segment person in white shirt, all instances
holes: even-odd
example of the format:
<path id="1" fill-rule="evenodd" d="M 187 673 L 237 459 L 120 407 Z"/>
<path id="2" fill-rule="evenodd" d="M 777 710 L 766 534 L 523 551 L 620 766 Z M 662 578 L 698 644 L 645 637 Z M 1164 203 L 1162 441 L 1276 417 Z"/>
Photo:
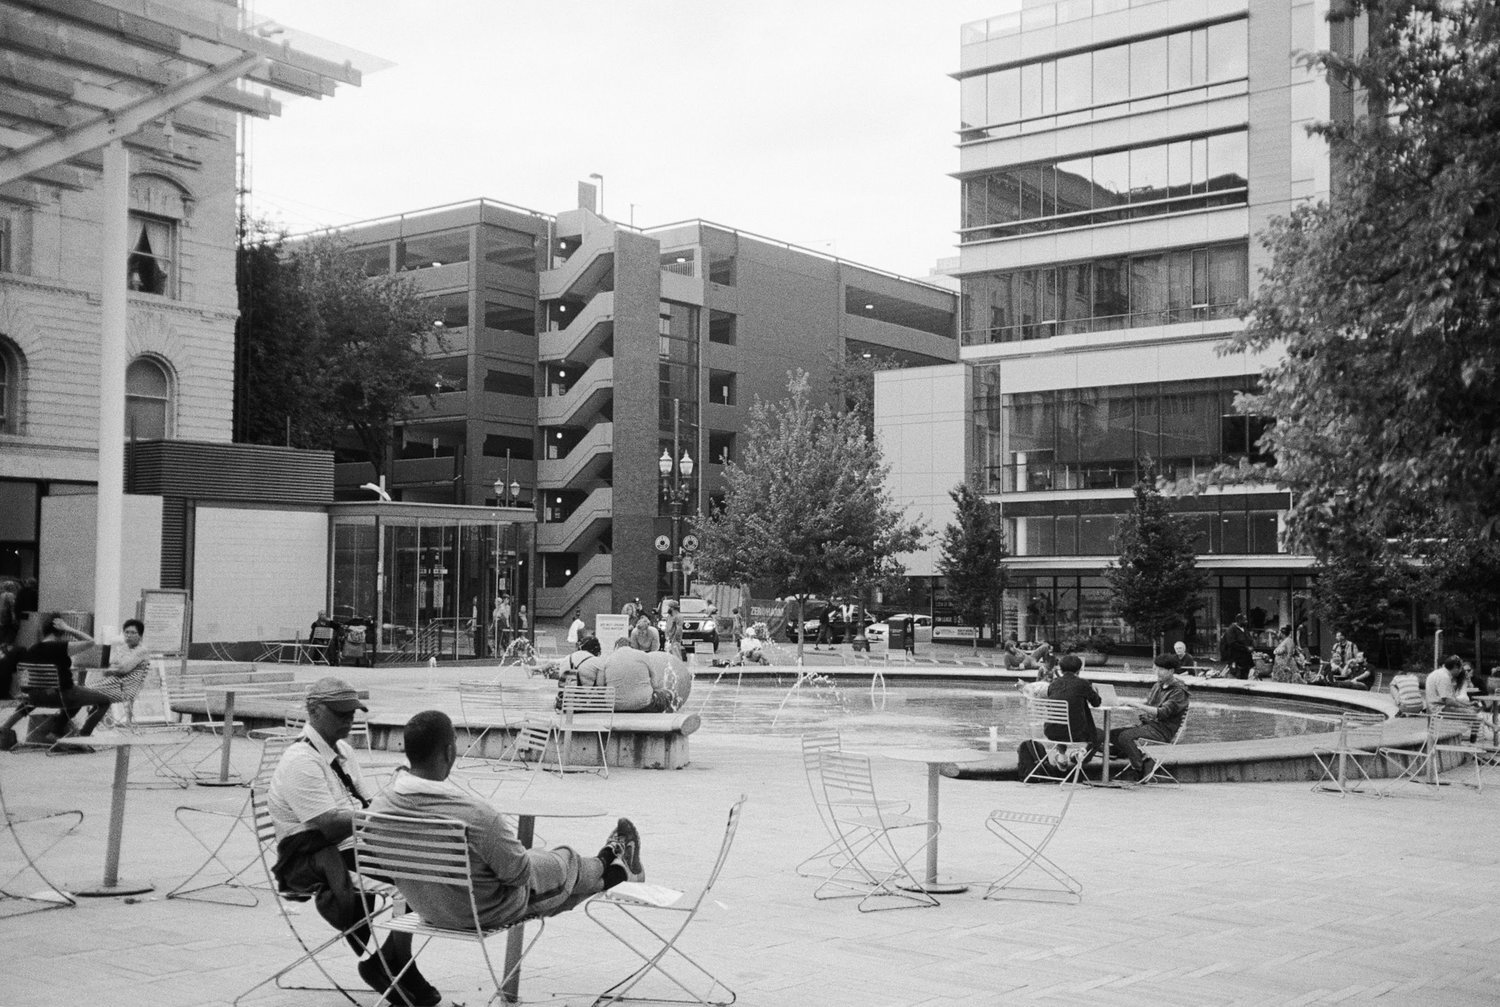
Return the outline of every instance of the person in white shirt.
<path id="1" fill-rule="evenodd" d="M 129 619 L 123 625 L 124 643 L 114 649 L 110 667 L 104 670 L 102 679 L 89 686 L 96 692 L 111 697 L 112 703 L 124 703 L 133 700 L 143 688 L 149 672 L 151 655 L 143 641 L 144 623 L 137 619 Z M 111 703 L 92 705 L 79 733 L 84 736 L 91 735 L 107 713 Z"/>
<path id="2" fill-rule="evenodd" d="M 1454 655 L 1448 657 L 1440 667 L 1428 675 L 1425 687 L 1426 704 L 1430 712 L 1439 713 L 1446 709 L 1473 710 L 1473 705 L 1467 699 L 1466 676 L 1462 659 Z"/>
<path id="3" fill-rule="evenodd" d="M 378 948 L 367 924 L 367 897 L 353 882 L 353 811 L 369 807 L 370 795 L 347 740 L 357 710 L 368 710 L 348 681 L 329 675 L 315 682 L 306 696 L 308 719 L 299 741 L 288 746 L 272 776 L 267 803 L 277 839 L 277 859 L 272 871 L 281 890 L 313 895 L 316 909 L 332 927 L 343 933 L 356 954 L 370 953 L 357 964 L 360 977 L 392 1005 L 436 1007 L 443 999 L 411 963 L 411 934 L 394 932 Z M 400 982 L 392 984 L 392 977 L 401 974 Z"/>
<path id="4" fill-rule="evenodd" d="M 573 621 L 570 625 L 566 639 L 567 643 L 576 645 L 579 641 L 580 635 L 586 628 L 586 624 L 582 618 L 581 609 L 576 609 L 574 615 Z"/>

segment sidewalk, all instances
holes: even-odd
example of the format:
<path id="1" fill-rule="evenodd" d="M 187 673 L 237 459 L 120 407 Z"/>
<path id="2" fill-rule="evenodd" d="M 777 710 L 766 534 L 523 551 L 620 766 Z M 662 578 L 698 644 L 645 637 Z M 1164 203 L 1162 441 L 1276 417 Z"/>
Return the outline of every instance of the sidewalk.
<path id="1" fill-rule="evenodd" d="M 791 868 L 821 843 L 795 739 L 723 735 L 707 722 L 693 738 L 693 765 L 677 772 L 617 770 L 606 781 L 591 775 L 539 779 L 530 795 L 574 799 L 631 816 L 641 829 L 648 880 L 689 889 L 707 876 L 731 801 L 747 792 L 744 822 L 714 900 L 689 933 L 686 944 L 750 1005 L 943 1005 L 1009 1003 L 1104 1004 L 1489 1003 L 1495 1000 L 1493 893 L 1500 889 L 1500 859 L 1488 848 L 1500 791 L 1445 787 L 1436 800 L 1411 791 L 1384 801 L 1313 794 L 1303 784 L 1244 784 L 1079 793 L 1051 853 L 1085 883 L 1081 906 L 981 901 L 979 891 L 942 897 L 940 908 L 859 914 L 851 901 L 817 901 Z M 295 954 L 274 907 L 230 908 L 160 898 L 203 857 L 171 815 L 177 805 L 236 807 L 245 794 L 196 788 L 130 792 L 121 874 L 155 880 L 159 890 L 136 905 L 110 899 L 3 923 L 8 954 L 0 958 L 0 1003 L 20 1006 L 224 1004 Z M 112 754 L 74 756 L 0 755 L 6 795 L 14 809 L 78 807 L 89 817 L 45 862 L 54 878 L 76 884 L 102 874 Z M 523 971 L 522 993 L 529 1001 L 563 991 L 562 1004 L 583 1004 L 630 969 L 633 958 L 577 911 L 552 921 Z M 982 827 L 989 809 L 1006 806 L 1046 811 L 1060 799 L 1055 789 L 945 778 L 942 783 L 942 872 L 982 880 L 999 873 L 1000 846 Z M 377 713 L 410 712 L 450 690 L 462 672 L 424 670 L 351 672 Z M 483 969 L 473 948 L 436 946 L 422 959 L 429 978 L 454 1000 L 480 1005 Z M 876 759 L 879 790 L 924 806 L 925 767 Z M 540 823 L 546 842 L 596 849 L 612 826 L 611 819 Z M 338 994 L 270 992 L 251 1002 L 269 1005 L 341 1005 Z M 257 746 L 241 744 L 235 762 L 252 769 Z M 0 836 L 2 864 L 14 866 L 14 850 Z"/>

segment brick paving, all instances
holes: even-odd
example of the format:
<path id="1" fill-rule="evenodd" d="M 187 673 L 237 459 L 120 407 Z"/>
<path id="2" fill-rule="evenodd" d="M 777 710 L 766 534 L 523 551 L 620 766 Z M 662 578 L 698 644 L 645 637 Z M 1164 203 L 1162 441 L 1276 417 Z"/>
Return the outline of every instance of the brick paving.
<path id="1" fill-rule="evenodd" d="M 749 795 L 743 825 L 714 901 L 690 930 L 686 945 L 751 1005 L 1159 1004 L 1489 1004 L 1500 981 L 1493 899 L 1500 886 L 1500 859 L 1489 840 L 1500 802 L 1500 786 L 1480 792 L 1454 784 L 1435 797 L 1418 787 L 1386 800 L 1313 794 L 1305 784 L 1213 784 L 1079 793 L 1051 853 L 1086 885 L 1081 905 L 982 901 L 977 890 L 942 897 L 940 907 L 860 914 L 851 900 L 817 901 L 790 868 L 822 842 L 806 790 L 796 739 L 721 735 L 709 721 L 692 740 L 693 764 L 678 772 L 615 770 L 607 781 L 591 775 L 539 778 L 530 795 L 574 799 L 634 817 L 641 830 L 649 880 L 692 888 L 709 870 L 728 807 L 741 791 Z M 273 905 L 237 909 L 160 898 L 202 859 L 171 813 L 177 805 L 234 807 L 244 792 L 198 789 L 130 791 L 121 874 L 152 879 L 159 889 L 139 902 L 85 901 L 80 907 L 1 921 L 0 1006 L 224 1004 L 295 954 Z M 82 828 L 47 857 L 48 873 L 71 884 L 97 880 L 102 871 L 112 753 L 70 756 L 0 755 L 0 772 L 12 810 L 77 806 L 89 814 Z M 523 971 L 524 998 L 581 1005 L 632 967 L 630 954 L 577 912 L 552 921 Z M 984 815 L 996 806 L 1045 811 L 1059 800 L 1058 791 L 1003 782 L 944 779 L 942 786 L 942 872 L 982 880 L 999 873 L 1000 846 L 983 828 Z M 371 690 L 371 708 L 382 715 L 436 705 L 456 711 L 451 686 L 474 670 L 350 672 Z M 483 969 L 473 948 L 435 945 L 423 958 L 425 973 L 456 1002 L 481 1005 Z M 925 767 L 876 759 L 881 794 L 924 804 Z M 610 819 L 539 823 L 546 841 L 596 848 L 609 830 Z M 339 994 L 271 991 L 249 1002 L 267 1005 L 337 1005 Z M 242 743 L 234 760 L 243 771 L 253 770 L 256 745 Z M 16 867 L 13 847 L 0 838 L 0 867 Z M 354 983 L 349 957 L 335 954 L 336 968 Z M 394 764 L 398 757 L 375 752 L 372 762 Z"/>

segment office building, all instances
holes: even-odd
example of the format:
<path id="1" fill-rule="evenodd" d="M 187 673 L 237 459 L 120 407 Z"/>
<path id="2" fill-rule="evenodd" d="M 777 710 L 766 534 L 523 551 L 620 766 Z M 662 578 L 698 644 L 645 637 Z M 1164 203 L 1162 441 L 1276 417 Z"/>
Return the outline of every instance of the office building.
<path id="1" fill-rule="evenodd" d="M 751 405 L 785 397 L 788 372 L 799 367 L 819 375 L 839 356 L 871 354 L 918 366 L 957 359 L 956 300 L 951 291 L 699 220 L 640 230 L 609 221 L 587 206 L 551 216 L 488 199 L 350 226 L 342 231 L 372 274 L 401 271 L 430 299 L 442 345 L 433 353 L 440 383 L 402 426 L 387 488 L 396 500 L 536 507 L 536 570 L 509 585 L 541 620 L 618 610 L 633 597 L 651 606 L 670 591 L 666 555 L 655 544 L 670 528 L 657 463 L 676 437 L 697 464 L 688 480 L 687 516 L 701 511 L 721 486 L 725 462 L 737 457 Z M 352 500 L 374 473 L 367 459 L 340 454 L 338 494 Z"/>
<path id="2" fill-rule="evenodd" d="M 1337 102 L 1326 79 L 1297 65 L 1296 53 L 1330 47 L 1326 3 L 1279 0 L 1064 0 L 1027 4 L 962 28 L 959 72 L 961 364 L 878 376 L 877 421 L 896 471 L 898 496 L 931 514 L 938 527 L 951 518 L 946 489 L 968 477 L 1002 505 L 1012 553 L 1006 625 L 1024 639 L 1079 640 L 1102 637 L 1143 646 L 1113 613 L 1104 568 L 1117 554 L 1113 540 L 1147 456 L 1167 478 L 1187 478 L 1241 458 L 1257 459 L 1261 420 L 1238 413 L 1234 396 L 1252 389 L 1269 356 L 1218 353 L 1224 337 L 1242 325 L 1236 308 L 1270 254 L 1255 241 L 1271 217 L 1330 194 L 1327 146 L 1304 127 L 1329 118 Z M 1301 621 L 1309 558 L 1285 553 L 1280 534 L 1289 497 L 1275 486 L 1234 486 L 1176 501 L 1192 522 L 1200 559 L 1213 584 L 1186 633 L 1191 648 L 1212 649 L 1219 626 L 1244 610 L 1258 631 Z M 968 403 L 923 419 L 920 402 Z M 935 553 L 919 556 L 912 572 L 935 576 Z M 924 449 L 932 441 L 950 446 L 937 456 Z"/>

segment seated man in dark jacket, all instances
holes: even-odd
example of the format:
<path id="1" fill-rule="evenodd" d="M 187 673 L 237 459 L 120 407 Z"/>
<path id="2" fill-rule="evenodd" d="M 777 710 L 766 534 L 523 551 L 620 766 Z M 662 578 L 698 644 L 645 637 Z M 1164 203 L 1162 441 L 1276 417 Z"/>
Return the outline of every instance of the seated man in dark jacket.
<path id="1" fill-rule="evenodd" d="M 1044 734 L 1053 741 L 1087 742 L 1089 746 L 1083 757 L 1085 762 L 1094 755 L 1099 736 L 1090 708 L 1100 706 L 1101 698 L 1094 686 L 1080 676 L 1082 661 L 1077 655 L 1069 654 L 1060 658 L 1059 665 L 1061 675 L 1049 683 L 1046 696 L 1049 700 L 1067 701 L 1070 724 L 1066 730 L 1061 724 L 1046 724 Z"/>
<path id="2" fill-rule="evenodd" d="M 1137 726 L 1113 729 L 1109 734 L 1112 749 L 1124 752 L 1136 779 L 1142 779 L 1151 774 L 1153 768 L 1136 743 L 1140 738 L 1169 743 L 1173 741 L 1186 716 L 1190 701 L 1186 687 L 1176 675 L 1178 664 L 1176 654 L 1160 654 L 1154 660 L 1157 681 L 1144 702 L 1127 700 L 1125 704 L 1140 709 L 1140 722 Z"/>

